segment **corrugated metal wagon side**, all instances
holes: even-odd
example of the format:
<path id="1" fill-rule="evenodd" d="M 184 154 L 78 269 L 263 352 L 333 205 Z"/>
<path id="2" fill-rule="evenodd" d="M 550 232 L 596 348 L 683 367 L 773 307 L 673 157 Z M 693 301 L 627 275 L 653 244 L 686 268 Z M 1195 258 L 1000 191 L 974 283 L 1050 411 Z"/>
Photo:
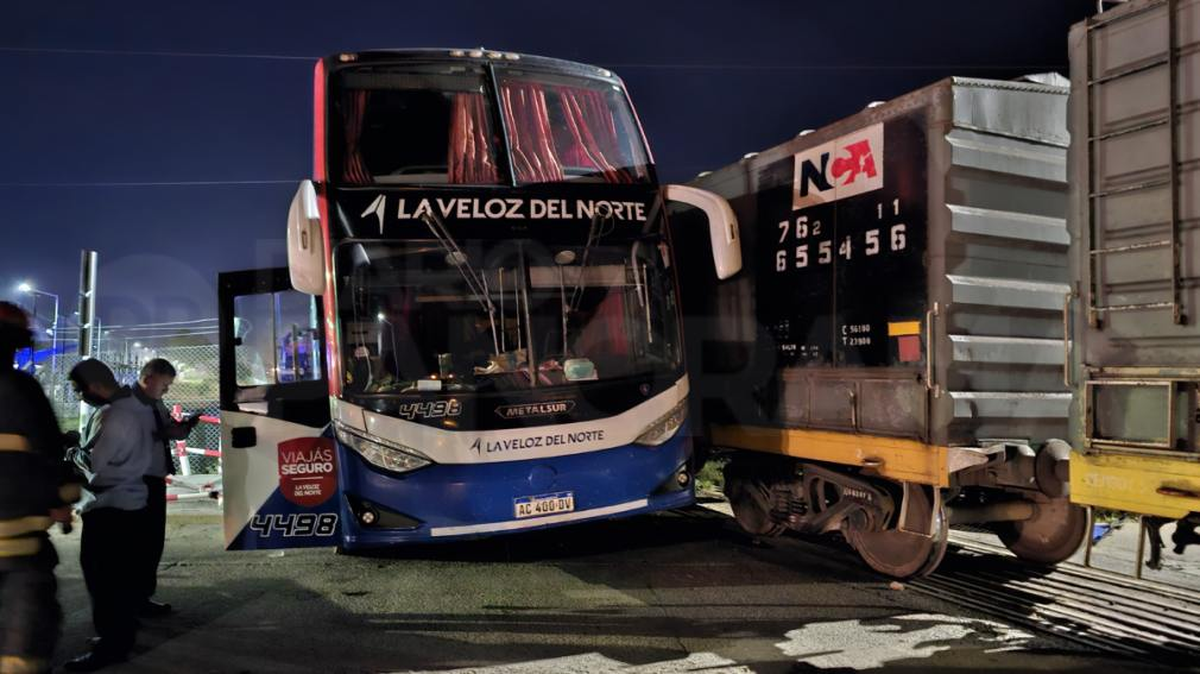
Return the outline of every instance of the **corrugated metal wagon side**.
<path id="1" fill-rule="evenodd" d="M 895 99 L 696 179 L 695 184 L 727 197 L 740 218 L 745 271 L 730 281 L 702 291 L 701 275 L 680 264 L 692 302 L 688 339 L 704 341 L 703 354 L 689 365 L 696 392 L 719 391 L 722 398 L 704 409 L 702 418 L 713 445 L 738 450 L 727 470 L 727 489 L 741 524 L 755 533 L 841 530 L 873 568 L 897 576 L 927 573 L 937 566 L 952 522 L 992 522 L 1013 551 L 1032 560 L 1055 562 L 1070 555 L 1082 540 L 1087 516 L 1065 500 L 1069 393 L 1064 377 L 1067 360 L 1068 237 L 1066 227 L 1067 88 L 1042 84 L 952 78 Z"/>
<path id="2" fill-rule="evenodd" d="M 1076 392 L 1071 438 L 1078 453 L 1072 460 L 1071 496 L 1078 503 L 1135 512 L 1165 518 L 1193 518 L 1200 509 L 1200 445 L 1197 436 L 1200 377 L 1200 0 L 1140 0 L 1100 14 L 1075 26 L 1070 33 L 1071 79 L 1072 272 L 1076 287 L 1072 384 Z"/>

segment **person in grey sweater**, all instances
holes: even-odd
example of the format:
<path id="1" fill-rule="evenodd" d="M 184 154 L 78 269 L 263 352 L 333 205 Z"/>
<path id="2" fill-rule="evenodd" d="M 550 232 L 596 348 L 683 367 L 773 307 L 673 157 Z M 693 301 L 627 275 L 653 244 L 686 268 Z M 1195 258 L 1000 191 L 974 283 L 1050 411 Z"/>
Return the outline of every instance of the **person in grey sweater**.
<path id="1" fill-rule="evenodd" d="M 199 421 L 199 415 L 194 415 L 182 421 L 175 420 L 162 400 L 174 382 L 178 372 L 166 359 L 154 358 L 144 364 L 140 372 L 137 384 L 131 387 L 133 394 L 154 414 L 160 448 L 152 453 L 150 465 L 144 480 L 148 490 L 146 536 L 143 547 L 143 585 L 144 599 L 139 606 L 139 614 L 144 617 L 158 617 L 172 612 L 171 604 L 153 600 L 157 587 L 157 574 L 165 544 L 167 492 L 166 477 L 174 472 L 170 446 L 175 441 L 186 439 Z"/>
<path id="2" fill-rule="evenodd" d="M 137 624 L 136 611 L 142 597 L 139 571 L 147 524 L 146 512 L 148 493 L 144 479 L 155 451 L 161 451 L 154 416 L 127 388 L 120 387 L 109 368 L 97 360 L 84 360 L 71 370 L 70 379 L 83 400 L 97 409 L 88 420 L 80 446 L 86 454 L 84 462 L 88 489 L 92 496 L 83 501 L 83 527 L 80 558 L 86 586 L 91 599 L 93 622 L 97 637 L 90 651 L 64 665 L 70 671 L 92 671 L 126 660 L 135 640 Z"/>

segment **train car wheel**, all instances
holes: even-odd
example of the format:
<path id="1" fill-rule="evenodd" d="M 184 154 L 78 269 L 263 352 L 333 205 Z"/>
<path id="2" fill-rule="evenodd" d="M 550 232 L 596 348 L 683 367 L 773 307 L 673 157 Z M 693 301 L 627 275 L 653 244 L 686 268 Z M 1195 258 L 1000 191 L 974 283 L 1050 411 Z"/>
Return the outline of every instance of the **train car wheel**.
<path id="1" fill-rule="evenodd" d="M 948 529 L 944 509 L 939 507 L 934 518 L 934 528 L 929 537 L 894 529 L 879 531 L 870 531 L 855 525 L 860 519 L 852 517 L 846 521 L 843 532 L 849 542 L 871 568 L 883 574 L 899 578 L 920 577 L 930 574 L 941 562 L 948 546 Z M 910 498 L 909 508 L 923 508 L 931 514 L 933 505 L 925 498 Z"/>
<path id="2" fill-rule="evenodd" d="M 924 577 L 929 575 L 938 568 L 945 556 L 949 542 L 948 537 L 950 528 L 947 524 L 944 508 L 941 508 L 937 515 L 934 535 L 937 539 L 930 556 L 925 565 L 914 574 L 915 577 Z"/>
<path id="3" fill-rule="evenodd" d="M 778 536 L 785 531 L 787 527 L 771 518 L 772 502 L 771 490 L 768 484 L 757 476 L 755 471 L 747 467 L 739 466 L 735 460 L 726 466 L 724 492 L 730 503 L 735 519 L 746 532 L 756 536 Z"/>
<path id="4" fill-rule="evenodd" d="M 1003 522 L 992 525 L 1003 544 L 1018 557 L 1024 560 L 1040 564 L 1056 564 L 1070 558 L 1083 543 L 1087 534 L 1088 516 L 1085 508 L 1071 503 L 1065 497 L 1036 503 L 1033 517 L 1027 520 L 1014 522 Z"/>

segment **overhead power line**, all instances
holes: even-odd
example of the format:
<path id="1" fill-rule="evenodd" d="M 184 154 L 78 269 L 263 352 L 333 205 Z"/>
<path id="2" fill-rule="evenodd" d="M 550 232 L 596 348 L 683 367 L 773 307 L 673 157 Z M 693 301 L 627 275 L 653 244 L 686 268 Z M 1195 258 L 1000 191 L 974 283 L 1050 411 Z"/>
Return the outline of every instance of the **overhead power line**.
<path id="1" fill-rule="evenodd" d="M 780 63 L 740 64 L 718 63 L 671 63 L 638 62 L 634 63 L 607 63 L 606 67 L 617 69 L 713 70 L 747 71 L 752 70 L 790 71 L 851 70 L 1032 70 L 1059 68 L 1066 64 L 901 64 L 894 63 L 872 64 L 828 64 L 816 63 L 802 64 Z M 305 61 L 315 61 L 321 57 L 315 56 L 241 53 L 156 51 L 65 48 L 19 47 L 0 47 L 0 53 L 28 53 L 162 57 Z"/>
<path id="2" fill-rule="evenodd" d="M 60 54 L 85 55 L 140 56 L 198 58 L 217 58 L 304 61 L 315 61 L 320 57 L 297 55 L 220 53 L 206 52 L 187 52 L 124 50 L 63 48 L 22 47 L 0 46 L 0 52 L 19 53 Z"/>

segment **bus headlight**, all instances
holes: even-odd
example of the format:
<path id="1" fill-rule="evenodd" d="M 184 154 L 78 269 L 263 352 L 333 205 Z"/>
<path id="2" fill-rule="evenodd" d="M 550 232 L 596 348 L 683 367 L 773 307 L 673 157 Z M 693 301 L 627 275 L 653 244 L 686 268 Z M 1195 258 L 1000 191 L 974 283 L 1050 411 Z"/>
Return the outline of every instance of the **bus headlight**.
<path id="1" fill-rule="evenodd" d="M 335 423 L 335 431 L 340 442 L 360 455 L 369 463 L 389 471 L 400 473 L 410 472 L 433 463 L 414 449 L 374 436 L 368 436 L 339 423 Z"/>
<path id="2" fill-rule="evenodd" d="M 658 446 L 671 439 L 683 424 L 687 417 L 688 409 L 688 401 L 684 400 L 679 403 L 668 412 L 649 425 L 634 442 L 641 445 Z"/>

